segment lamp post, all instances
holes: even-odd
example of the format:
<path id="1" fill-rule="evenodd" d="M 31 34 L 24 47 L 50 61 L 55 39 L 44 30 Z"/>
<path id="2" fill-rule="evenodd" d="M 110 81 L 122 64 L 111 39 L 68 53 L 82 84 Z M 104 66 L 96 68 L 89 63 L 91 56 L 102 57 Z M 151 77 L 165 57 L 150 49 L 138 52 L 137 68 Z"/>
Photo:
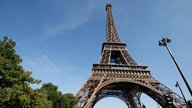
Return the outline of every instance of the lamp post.
<path id="1" fill-rule="evenodd" d="M 163 39 L 159 41 L 159 46 L 163 46 L 166 47 L 174 62 L 176 66 L 184 81 L 192 97 L 192 92 L 191 88 L 186 79 L 178 65 L 171 51 L 168 46 L 168 43 L 171 43 L 171 39 L 165 38 L 161 38 Z"/>
<path id="2" fill-rule="evenodd" d="M 186 104 L 188 108 L 190 108 L 187 102 L 182 90 L 177 80 L 175 86 L 176 87 L 178 87 L 181 93 Z"/>

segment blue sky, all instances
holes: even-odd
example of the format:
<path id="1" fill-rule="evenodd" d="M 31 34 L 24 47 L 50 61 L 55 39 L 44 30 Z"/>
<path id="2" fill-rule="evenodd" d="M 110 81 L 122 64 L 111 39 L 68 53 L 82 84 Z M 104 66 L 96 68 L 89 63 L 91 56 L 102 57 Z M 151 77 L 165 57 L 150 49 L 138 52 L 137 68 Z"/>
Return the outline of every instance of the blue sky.
<path id="1" fill-rule="evenodd" d="M 23 60 L 22 64 L 25 69 L 33 72 L 32 76 L 43 81 L 41 82 L 44 83 L 51 82 L 59 87 L 59 90 L 65 93 L 71 92 L 75 94 L 78 90 L 85 82 L 91 74 L 92 64 L 94 63 L 98 63 L 100 57 L 102 44 L 105 40 L 106 26 L 106 14 L 105 7 L 107 0 L 34 0 L 30 1 L 24 0 L 0 0 L 0 38 L 7 35 L 17 42 L 16 50 Z M 158 46 L 158 41 L 163 37 L 168 37 L 172 39 L 172 43 L 169 45 L 177 61 L 190 85 L 192 87 L 192 47 L 192 1 L 190 0 L 117 0 L 110 0 L 113 6 L 113 14 L 115 21 L 121 40 L 127 44 L 127 49 L 139 65 L 147 65 L 151 71 L 152 76 L 180 95 L 179 89 L 175 87 L 176 80 L 178 81 L 187 99 L 191 98 L 183 81 L 170 56 L 165 48 Z M 108 107 L 113 108 L 117 108 L 120 104 L 123 108 L 127 108 L 120 100 L 113 98 L 107 98 L 100 101 L 94 108 L 104 108 Z M 156 103 L 150 104 L 150 101 L 144 101 L 144 104 L 147 104 L 149 108 L 157 107 Z M 143 96 L 141 99 L 150 100 L 148 96 Z M 41 87 L 41 85 L 33 85 L 34 88 Z"/>

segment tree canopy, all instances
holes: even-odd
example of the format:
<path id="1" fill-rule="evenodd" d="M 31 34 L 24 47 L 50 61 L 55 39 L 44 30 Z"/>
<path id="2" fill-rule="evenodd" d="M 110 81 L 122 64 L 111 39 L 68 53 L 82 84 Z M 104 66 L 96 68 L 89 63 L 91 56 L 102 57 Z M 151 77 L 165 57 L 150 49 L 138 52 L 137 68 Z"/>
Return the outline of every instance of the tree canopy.
<path id="1" fill-rule="evenodd" d="M 6 35 L 1 42 L 1 39 L 0 42 L 0 107 L 4 107 L 8 108 L 17 107 L 19 108 L 24 107 L 28 107 L 32 105 L 38 105 L 37 99 L 43 96 L 38 92 L 34 90 L 30 87 L 30 84 L 36 84 L 40 83 L 40 80 L 36 80 L 35 78 L 31 77 L 32 72 L 26 71 L 23 68 L 20 64 L 22 61 L 21 57 L 20 56 L 16 54 L 16 52 L 14 48 L 16 46 L 16 42 L 15 42 L 11 39 L 9 39 Z"/>
<path id="2" fill-rule="evenodd" d="M 59 90 L 58 92 L 58 87 L 54 85 L 51 83 L 44 83 L 42 87 L 41 88 L 42 92 L 46 93 L 47 95 L 47 99 L 51 101 L 52 101 L 53 105 L 54 108 L 58 108 L 59 101 L 61 96 L 62 96 L 62 94 Z"/>
<path id="3" fill-rule="evenodd" d="M 50 102 L 51 100 L 53 105 L 53 108 L 74 108 L 75 103 L 75 99 L 76 99 L 74 95 L 70 93 L 65 94 L 61 95 L 63 94 L 59 91 L 58 92 L 58 88 L 57 86 L 52 84 L 53 83 L 44 83 L 42 87 L 41 86 L 41 91 L 47 94 L 47 98 Z"/>
<path id="4" fill-rule="evenodd" d="M 70 93 L 69 93 L 62 95 L 62 96 L 60 100 L 60 106 L 63 106 L 61 107 L 59 108 L 74 108 L 75 104 L 75 99 L 76 99 L 74 95 Z"/>
<path id="5" fill-rule="evenodd" d="M 16 43 L 11 39 L 10 39 L 6 36 L 1 40 L 0 41 L 0 108 L 52 108 L 74 108 L 75 96 L 72 94 L 66 94 L 62 95 L 62 94 L 59 90 L 58 92 L 58 87 L 54 85 L 51 83 L 46 83 L 39 89 L 35 89 L 35 90 L 29 85 L 32 84 L 38 84 L 42 81 L 36 79 L 31 76 L 32 72 L 24 70 L 25 69 L 21 66 L 22 61 L 21 57 L 17 54 L 16 53 L 15 49 Z"/>

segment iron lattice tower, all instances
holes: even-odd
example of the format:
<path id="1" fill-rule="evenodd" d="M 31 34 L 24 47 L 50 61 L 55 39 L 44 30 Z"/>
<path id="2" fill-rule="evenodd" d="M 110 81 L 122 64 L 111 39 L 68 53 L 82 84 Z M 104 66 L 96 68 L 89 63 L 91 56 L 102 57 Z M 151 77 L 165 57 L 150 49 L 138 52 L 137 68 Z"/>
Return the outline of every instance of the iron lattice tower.
<path id="1" fill-rule="evenodd" d="M 93 108 L 96 103 L 100 100 L 106 97 L 116 97 L 120 99 L 125 102 L 128 108 L 142 108 L 141 104 L 140 99 L 141 94 L 144 93 L 159 103 L 162 107 L 167 108 L 186 108 L 186 105 L 184 101 L 180 96 L 176 94 L 164 85 L 151 76 L 150 72 L 147 68 L 147 66 L 141 66 L 137 64 L 135 60 L 134 60 L 126 49 L 126 44 L 121 42 L 114 21 L 112 13 L 112 5 L 109 3 L 107 3 L 106 8 L 107 15 L 106 26 L 106 40 L 103 44 L 101 57 L 98 64 L 93 64 L 92 74 L 87 81 L 82 87 L 77 94 L 76 104 L 76 108 Z"/>

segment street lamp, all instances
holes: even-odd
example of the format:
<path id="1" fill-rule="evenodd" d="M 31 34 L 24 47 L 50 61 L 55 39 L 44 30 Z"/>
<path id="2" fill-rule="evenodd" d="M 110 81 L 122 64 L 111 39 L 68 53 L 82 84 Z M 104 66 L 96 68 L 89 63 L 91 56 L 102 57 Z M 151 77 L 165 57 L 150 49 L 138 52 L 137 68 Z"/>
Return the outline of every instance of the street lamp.
<path id="1" fill-rule="evenodd" d="M 191 88 L 186 79 L 178 65 L 171 51 L 168 46 L 168 43 L 171 43 L 171 39 L 165 38 L 161 38 L 163 39 L 159 41 L 159 46 L 163 46 L 166 47 L 174 62 L 176 66 L 184 81 L 192 97 L 192 92 Z"/>
<path id="2" fill-rule="evenodd" d="M 178 87 L 183 97 L 186 104 L 188 108 L 190 108 L 187 102 L 182 90 L 177 80 L 175 86 L 176 87 Z"/>

